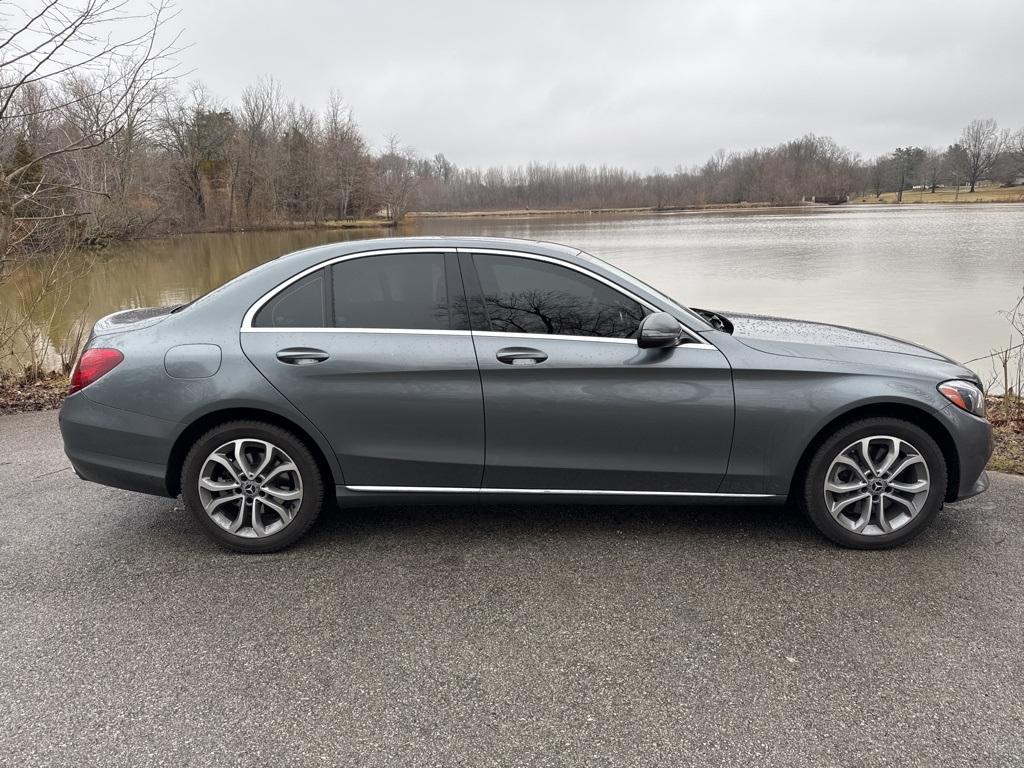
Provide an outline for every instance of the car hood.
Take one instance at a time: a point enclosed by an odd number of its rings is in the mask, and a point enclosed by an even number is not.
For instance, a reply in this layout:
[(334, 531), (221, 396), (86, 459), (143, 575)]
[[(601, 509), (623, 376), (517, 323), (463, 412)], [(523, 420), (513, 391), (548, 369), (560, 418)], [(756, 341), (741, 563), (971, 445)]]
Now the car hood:
[(950, 358), (922, 346), (893, 337), (838, 325), (742, 313), (722, 312), (716, 313), (730, 322), (733, 337), (742, 343), (759, 351), (790, 356), (832, 359), (865, 359), (863, 354), (849, 355), (845, 350), (898, 354), (955, 364)]

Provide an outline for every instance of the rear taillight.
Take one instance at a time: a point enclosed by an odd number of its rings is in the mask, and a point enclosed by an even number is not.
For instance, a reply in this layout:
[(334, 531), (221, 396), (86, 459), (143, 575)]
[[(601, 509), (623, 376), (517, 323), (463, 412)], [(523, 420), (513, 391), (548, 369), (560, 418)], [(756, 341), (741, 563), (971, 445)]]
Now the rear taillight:
[(72, 394), (91, 384), (110, 371), (123, 361), (123, 355), (119, 350), (110, 348), (93, 348), (85, 351), (78, 360), (71, 374), (68, 395)]

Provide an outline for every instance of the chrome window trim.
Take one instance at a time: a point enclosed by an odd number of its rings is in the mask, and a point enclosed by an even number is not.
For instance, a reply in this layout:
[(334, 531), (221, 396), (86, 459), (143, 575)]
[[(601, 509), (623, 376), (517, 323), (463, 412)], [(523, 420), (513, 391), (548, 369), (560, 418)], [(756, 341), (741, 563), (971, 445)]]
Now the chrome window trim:
[(382, 493), (446, 493), (459, 494), (470, 493), (503, 494), (554, 495), (596, 495), (641, 496), (741, 498), (780, 498), (779, 494), (733, 493), (665, 491), (627, 490), (540, 489), (520, 488), (486, 488), (450, 487), (390, 486), (356, 485), (345, 485), (346, 490), (357, 492)]
[[(408, 247), (365, 251), (328, 258), (299, 272), (265, 293), (245, 312), (240, 331), (247, 333), (363, 333), (413, 335), (473, 335), (531, 339), (555, 339), (594, 342), (636, 344), (636, 340), (607, 337), (594, 337), (551, 334), (507, 333), (501, 332), (440, 329), (422, 329), (303, 327), (280, 328), (276, 327), (255, 327), (251, 324), (255, 316), (264, 305), (292, 284), (312, 273), (333, 265), (357, 258), (412, 253), (474, 253), (509, 256), (546, 262), (570, 269), (603, 283), (651, 311), (667, 311), (641, 298), (622, 286), (581, 266), (553, 257), (510, 249), (450, 247)], [(693, 342), (678, 345), (675, 349), (692, 349), (717, 350), (715, 346), (683, 324), (684, 329)]]
[[(637, 347), (637, 339), (631, 338), (582, 336), (555, 334), (536, 334), (512, 332), (478, 331), (472, 331), (474, 337), (498, 337), (516, 339), (534, 339), (557, 340), (627, 344)], [(712, 344), (702, 342), (680, 344), (672, 349), (717, 350)]]
[(467, 330), (435, 329), (407, 329), (385, 328), (344, 328), (322, 327), (244, 327), (240, 330), (244, 333), (339, 333), (372, 334), (421, 335), (471, 335), (471, 331)]

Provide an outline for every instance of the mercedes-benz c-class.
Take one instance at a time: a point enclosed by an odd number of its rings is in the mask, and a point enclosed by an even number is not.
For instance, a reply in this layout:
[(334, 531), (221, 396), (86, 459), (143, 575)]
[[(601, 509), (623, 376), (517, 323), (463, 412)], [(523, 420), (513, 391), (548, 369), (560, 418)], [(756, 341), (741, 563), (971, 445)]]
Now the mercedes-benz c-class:
[(895, 338), (834, 325), (690, 308), (577, 248), (530, 241), (476, 238), (398, 238), (327, 245), (293, 253), (257, 267), (188, 305), (122, 311), (98, 321), (77, 364), (59, 417), (66, 453), (80, 478), (144, 493), (179, 496), (210, 537), (230, 548), (247, 552), (272, 552), (298, 540), (327, 505), (486, 501), (744, 504), (795, 502), (825, 536), (848, 547), (881, 548), (905, 542), (929, 525), (944, 504), (984, 491), (992, 438), (980, 382), (972, 371), (935, 352)]

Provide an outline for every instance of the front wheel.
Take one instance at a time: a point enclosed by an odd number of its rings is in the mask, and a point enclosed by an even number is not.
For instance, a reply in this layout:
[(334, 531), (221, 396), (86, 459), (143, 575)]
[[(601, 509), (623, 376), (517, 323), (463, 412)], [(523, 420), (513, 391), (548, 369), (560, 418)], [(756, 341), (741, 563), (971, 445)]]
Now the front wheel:
[(247, 553), (269, 553), (291, 545), (307, 531), (320, 512), (324, 491), (320, 469), (308, 448), (291, 433), (274, 425), (260, 422), (238, 421), (224, 424), (209, 431), (196, 442), (183, 464), (181, 485), (183, 500), (208, 535), (224, 547)]
[(842, 427), (819, 447), (809, 463), (802, 490), (803, 502), (809, 518), (825, 536), (844, 546), (865, 549), (878, 549), (896, 546), (910, 540), (930, 524), (943, 503), (947, 485), (947, 467), (942, 453), (932, 437), (918, 426), (898, 419), (871, 418)]

